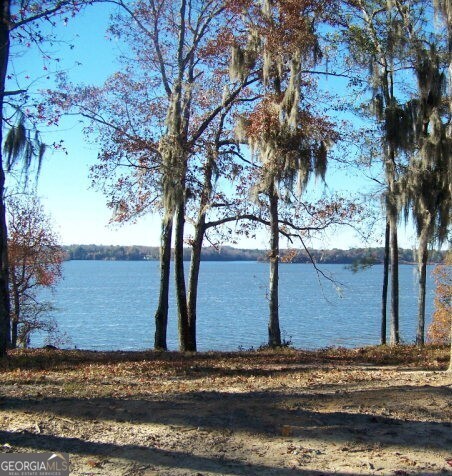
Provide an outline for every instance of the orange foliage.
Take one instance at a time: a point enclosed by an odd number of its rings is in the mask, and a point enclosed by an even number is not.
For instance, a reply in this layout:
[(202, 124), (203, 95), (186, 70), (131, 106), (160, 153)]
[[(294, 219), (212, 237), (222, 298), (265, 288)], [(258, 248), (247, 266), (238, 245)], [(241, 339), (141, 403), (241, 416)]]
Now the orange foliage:
[(64, 258), (64, 254), (52, 229), (50, 221), (44, 212), (42, 207), (36, 197), (28, 199), (9, 201), (9, 210), (8, 257), (10, 269), (10, 281), (22, 294), (37, 286), (49, 287), (54, 285), (61, 277), (61, 264)]
[(296, 49), (308, 50), (317, 41), (312, 28), (310, 19), (311, 15), (317, 16), (323, 9), (323, 2), (312, 0), (282, 0), (277, 3), (277, 21), (273, 18), (263, 18), (263, 26), (260, 32), (263, 37), (265, 37), (268, 49), (274, 53), (284, 55)]
[(288, 249), (281, 255), (280, 260), (283, 263), (292, 263), (294, 259), (295, 258), (296, 258), (299, 253), (299, 250), (293, 249)]
[(452, 253), (450, 250), (445, 257), (444, 263), (437, 265), (434, 271), (436, 285), (435, 308), (432, 321), (428, 331), (428, 338), (431, 342), (445, 344), (450, 343), (451, 333), (452, 305)]
[(278, 116), (278, 111), (274, 104), (280, 101), (275, 101), (276, 95), (268, 94), (255, 108), (249, 115), (247, 119), (246, 131), (246, 136), (253, 138), (259, 138), (279, 129), (280, 128), (280, 124)]
[[(275, 136), (281, 129), (281, 124), (279, 118), (278, 105), (283, 99), (282, 95), (268, 93), (247, 117), (244, 127), (244, 131), (246, 136), (252, 139), (261, 139), (267, 136)], [(309, 139), (318, 141), (325, 140), (335, 142), (341, 138), (339, 134), (334, 128), (334, 124), (325, 117), (314, 115), (309, 111), (309, 107), (299, 111), (299, 115), (297, 129), (297, 134), (292, 134), (292, 138), (295, 138), (297, 142), (303, 139)], [(284, 142), (289, 142), (290, 138), (284, 137)]]
[(221, 54), (229, 54), (230, 51), (236, 40), (233, 33), (229, 28), (224, 27), (218, 30), (218, 34), (214, 38), (210, 39), (204, 47), (200, 48), (200, 56), (205, 58), (208, 57), (215, 57)]

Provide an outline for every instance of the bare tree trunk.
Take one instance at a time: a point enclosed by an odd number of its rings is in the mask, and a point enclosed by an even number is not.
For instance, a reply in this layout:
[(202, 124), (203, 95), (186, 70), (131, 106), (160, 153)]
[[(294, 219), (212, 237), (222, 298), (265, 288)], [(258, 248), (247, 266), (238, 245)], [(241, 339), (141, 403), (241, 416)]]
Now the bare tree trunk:
[(185, 207), (183, 201), (177, 205), (175, 218), (176, 222), (175, 227), (175, 249), (174, 253), (175, 269), (175, 277), (176, 291), (178, 310), (178, 318), (179, 340), (180, 351), (194, 351), (190, 344), (189, 320), (188, 315), (187, 298), (184, 267), (183, 252), (184, 236), (185, 214)]
[[(9, 269), (8, 264), (7, 241), (6, 209), (4, 201), (4, 189), (5, 177), (3, 168), (0, 164), (0, 357), (6, 355), (7, 348), (10, 346), (11, 341), (10, 302), (8, 280), (9, 282)], [(0, 141), (3, 139), (0, 131)]]
[(192, 252), (190, 265), (189, 278), (188, 303), (188, 325), (189, 343), (190, 350), (196, 351), (197, 349), (196, 327), (197, 315), (197, 296), (199, 277), (201, 258), (202, 247), (205, 231), (205, 214), (202, 213), (195, 230), (195, 235), (192, 247)]
[(418, 303), (418, 321), (416, 337), (416, 345), (423, 346), (425, 341), (425, 308), (426, 286), (426, 269), (428, 257), (428, 243), (427, 228), (424, 228), (420, 234), (418, 254), (418, 272), (419, 276)]
[(12, 349), (16, 349), (17, 348), (18, 332), (18, 321), (15, 317), (11, 322), (11, 347)]
[(154, 349), (167, 351), (167, 328), (168, 318), (169, 296), (170, 273), (171, 255), (172, 226), (172, 219), (168, 219), (164, 218), (162, 222), (162, 228), (160, 254), (160, 285), (158, 305), (155, 315), (155, 328)]
[(398, 246), (397, 225), (395, 217), (391, 217), (390, 228), (390, 251), (391, 273), (391, 334), (390, 343), (393, 345), (400, 343), (399, 322), (399, 293), (398, 260)]
[(452, 318), (451, 320), (451, 325), (450, 340), (451, 344), (450, 349), (450, 361), (448, 371), (451, 372), (452, 372)]
[(270, 245), (270, 269), (269, 292), (269, 313), (268, 336), (268, 344), (271, 348), (281, 346), (281, 337), (279, 321), (279, 304), (278, 300), (279, 296), (279, 248), (278, 197), (273, 185), (272, 185), (269, 192), (270, 210), (270, 230), (271, 234)]
[(8, 264), (7, 241), (6, 209), (4, 200), (5, 184), (5, 176), (3, 164), (2, 148), (3, 142), (3, 135), (2, 131), (3, 125), (5, 81), (6, 79), (9, 54), (9, 46), (10, 0), (5, 0), (1, 2), (0, 11), (0, 357), (5, 356), (11, 339), (10, 330), (10, 305), (8, 281)]
[[(206, 230), (206, 215), (212, 192), (212, 177), (216, 154), (209, 150), (204, 170), (204, 180), (199, 207), (198, 219), (195, 228), (195, 233), (192, 246), (191, 262), (190, 264), (188, 289), (188, 313), (190, 346), (195, 352), (197, 349), (197, 339), (196, 335), (197, 315), (197, 299), (199, 276), (201, 260), (202, 247)], [(217, 133), (216, 142), (216, 151), (219, 147), (220, 133), (223, 127), (220, 127)], [(224, 121), (224, 115), (221, 119), (221, 123)]]
[(390, 234), (390, 225), (389, 220), (387, 220), (385, 234), (384, 266), (383, 271), (382, 301), (381, 316), (381, 340), (380, 338), (381, 345), (385, 345), (387, 342), (386, 336), (387, 332), (387, 298), (388, 290), (389, 268)]
[(19, 292), (17, 286), (17, 282), (15, 278), (14, 273), (11, 273), (12, 295), (12, 303), (14, 312), (11, 316), (11, 348), (17, 348), (18, 334), (18, 325), (20, 318), (20, 299)]

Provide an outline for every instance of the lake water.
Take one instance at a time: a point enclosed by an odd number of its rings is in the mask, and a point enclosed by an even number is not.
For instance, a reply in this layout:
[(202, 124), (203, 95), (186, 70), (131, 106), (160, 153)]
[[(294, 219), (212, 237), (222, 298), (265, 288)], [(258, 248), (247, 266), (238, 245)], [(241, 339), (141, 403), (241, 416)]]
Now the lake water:
[[(152, 348), (154, 332), (153, 318), (158, 294), (159, 271), (157, 262), (72, 261), (64, 263), (64, 278), (51, 298), (57, 310), (53, 315), (60, 329), (70, 337), (69, 347), (98, 350), (135, 350)], [(342, 265), (322, 265), (321, 269), (342, 284), (335, 285), (317, 275), (310, 264), (282, 264), (280, 272), (280, 321), (283, 337), (292, 341), (295, 347), (312, 349), (333, 346), (352, 347), (379, 343), (381, 285), (383, 269), (381, 265), (354, 274)], [(268, 302), (266, 297), (268, 282), (268, 264), (253, 262), (202, 262), (199, 285), (198, 340), (199, 350), (236, 350), (241, 347), (246, 349), (259, 346), (267, 341)], [(400, 325), (402, 339), (406, 342), (414, 342), (417, 311), (417, 275), (415, 266), (400, 265)], [(173, 298), (170, 304), (168, 343), (170, 350), (178, 349), (176, 306)], [(428, 268), (427, 316), (429, 321), (433, 308), (434, 287), (431, 272), (433, 267)], [(43, 345), (43, 336), (35, 335), (32, 339), (32, 346)]]

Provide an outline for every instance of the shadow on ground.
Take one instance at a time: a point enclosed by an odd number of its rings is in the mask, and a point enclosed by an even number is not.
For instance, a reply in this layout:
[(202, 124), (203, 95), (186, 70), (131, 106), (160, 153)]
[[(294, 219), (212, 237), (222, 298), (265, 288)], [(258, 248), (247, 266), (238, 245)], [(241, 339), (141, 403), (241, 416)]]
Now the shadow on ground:
[[(0, 401), (0, 410), (16, 410), (44, 415), (48, 418), (59, 417), (81, 420), (103, 420), (138, 424), (143, 423), (195, 429), (205, 429), (223, 432), (256, 434), (270, 438), (281, 436), (281, 427), (289, 426), (294, 437), (312, 439), (340, 444), (352, 441), (368, 444), (379, 444), (385, 447), (399, 445), (413, 448), (438, 450), (452, 447), (452, 424), (440, 421), (445, 408), (436, 407), (435, 400), (452, 401), (452, 389), (447, 387), (422, 387), (398, 386), (387, 389), (371, 389), (338, 393), (309, 394), (305, 393), (261, 392), (230, 393), (214, 392), (194, 392), (161, 395), (163, 397), (137, 398), (42, 398), (38, 399), (10, 398)], [(420, 400), (433, 402), (428, 410), (416, 407), (416, 401)], [(406, 406), (399, 404), (402, 393)], [(400, 412), (387, 414), (392, 407)], [(42, 441), (41, 435), (36, 435), (37, 441)]]
[(28, 448), (38, 451), (65, 452), (73, 454), (95, 456), (109, 458), (120, 458), (143, 464), (157, 465), (166, 467), (170, 469), (180, 468), (200, 472), (204, 471), (222, 474), (226, 471), (230, 474), (238, 475), (257, 474), (272, 474), (284, 476), (321, 475), (326, 473), (315, 471), (306, 471), (294, 469), (274, 468), (262, 465), (249, 465), (242, 462), (226, 458), (218, 459), (203, 457), (176, 451), (171, 451), (148, 447), (129, 445), (124, 446), (106, 443), (89, 442), (76, 438), (68, 438), (49, 435), (40, 435), (24, 432), (20, 434), (0, 430), (0, 441), (8, 441), (11, 445)]

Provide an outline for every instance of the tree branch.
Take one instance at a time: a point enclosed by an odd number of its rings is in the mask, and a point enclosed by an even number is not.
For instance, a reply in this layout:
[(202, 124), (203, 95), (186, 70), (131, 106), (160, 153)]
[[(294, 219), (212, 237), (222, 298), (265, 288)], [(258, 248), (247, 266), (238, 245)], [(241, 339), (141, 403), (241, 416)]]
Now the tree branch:
[(18, 95), (22, 94), (27, 92), (27, 90), (17, 90), (13, 91), (4, 91), (0, 96), (4, 97)]
[[(47, 10), (41, 12), (11, 24), (10, 31), (12, 31), (22, 26), (33, 22), (41, 18), (50, 16), (54, 14), (66, 6), (70, 5), (73, 2), (70, 0), (66, 0), (62, 1), (58, 1), (54, 8)], [(87, 2), (88, 4), (93, 2)]]

